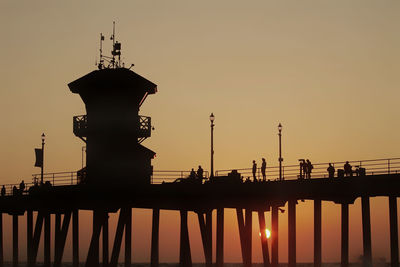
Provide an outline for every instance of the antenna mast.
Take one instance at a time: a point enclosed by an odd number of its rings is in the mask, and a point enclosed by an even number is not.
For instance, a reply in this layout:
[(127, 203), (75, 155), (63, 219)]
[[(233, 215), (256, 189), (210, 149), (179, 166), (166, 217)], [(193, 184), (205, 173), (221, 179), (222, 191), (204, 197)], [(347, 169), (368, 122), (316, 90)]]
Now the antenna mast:
[[(100, 37), (100, 47), (99, 51), (100, 55), (100, 61), (98, 65), (99, 70), (100, 69), (107, 68), (114, 68), (112, 69), (120, 68), (124, 68), (124, 64), (122, 63), (121, 65), (121, 43), (115, 40), (115, 21), (113, 21), (113, 31), (110, 40), (112, 40), (113, 48), (111, 52), (111, 58), (110, 56), (106, 56), (102, 54), (102, 43), (104, 40), (104, 36), (101, 32)], [(107, 66), (103, 65), (105, 60), (108, 64)], [(133, 66), (135, 65), (133, 63), (129, 69)], [(116, 56), (118, 56), (118, 58), (116, 61)]]
[(100, 58), (98, 66), (99, 69), (103, 69), (104, 67), (104, 61), (102, 53), (102, 43), (104, 40), (104, 35), (103, 37), (102, 33), (100, 33), (100, 48), (99, 50)]

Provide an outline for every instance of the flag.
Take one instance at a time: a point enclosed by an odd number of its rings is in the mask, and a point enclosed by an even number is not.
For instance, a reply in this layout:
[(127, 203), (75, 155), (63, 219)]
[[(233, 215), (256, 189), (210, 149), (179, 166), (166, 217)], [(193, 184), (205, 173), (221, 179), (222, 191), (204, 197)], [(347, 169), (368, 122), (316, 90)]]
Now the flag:
[(104, 37), (101, 33), (101, 40), (104, 41)]
[(36, 158), (35, 165), (33, 166), (38, 167), (43, 167), (43, 150), (41, 149), (35, 148), (35, 152)]

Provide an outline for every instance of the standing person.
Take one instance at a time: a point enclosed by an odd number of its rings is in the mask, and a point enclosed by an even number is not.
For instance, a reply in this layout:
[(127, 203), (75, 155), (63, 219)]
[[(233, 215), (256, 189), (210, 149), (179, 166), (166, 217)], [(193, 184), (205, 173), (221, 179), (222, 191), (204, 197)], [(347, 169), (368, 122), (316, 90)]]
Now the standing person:
[(307, 168), (307, 178), (310, 179), (311, 179), (311, 174), (313, 167), (313, 166), (310, 161), (311, 160), (307, 159), (307, 164), (306, 162)]
[(299, 179), (303, 179), (303, 165), (304, 159), (299, 159)]
[(353, 174), (352, 167), (349, 163), (349, 161), (345, 161), (347, 162), (344, 165), (344, 172), (345, 176), (352, 176)]
[(23, 179), (19, 186), (21, 193), (23, 193), (25, 189), (25, 184)]
[(253, 177), (253, 178), (254, 183), (257, 179), (256, 178), (257, 165), (254, 159), (253, 161), (252, 171)]
[(302, 162), (303, 172), (303, 178), (307, 178), (308, 176), (308, 167), (307, 163), (303, 158)]
[(263, 181), (266, 181), (266, 162), (265, 158), (262, 158), (262, 162), (261, 171), (263, 177)]
[(335, 169), (331, 163), (329, 163), (329, 167), (327, 169), (329, 176), (329, 178), (334, 178)]
[(4, 185), (3, 184), (1, 191), (1, 196), (5, 196), (6, 190)]
[(197, 178), (201, 180), (203, 179), (203, 170), (201, 166), (199, 164), (197, 172)]
[(196, 173), (192, 167), (189, 177), (189, 178), (194, 179), (196, 178)]
[(14, 185), (12, 189), (13, 194), (14, 196), (18, 194), (18, 190), (16, 186)]

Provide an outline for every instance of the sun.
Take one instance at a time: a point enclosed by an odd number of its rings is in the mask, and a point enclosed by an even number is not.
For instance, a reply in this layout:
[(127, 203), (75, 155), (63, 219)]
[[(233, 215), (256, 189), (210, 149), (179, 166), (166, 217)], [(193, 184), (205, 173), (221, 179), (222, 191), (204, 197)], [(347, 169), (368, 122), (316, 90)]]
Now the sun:
[[(265, 231), (265, 235), (267, 238), (268, 240), (271, 236), (271, 231), (270, 230), (266, 228)], [(261, 231), (259, 234), (260, 238), (261, 236)]]

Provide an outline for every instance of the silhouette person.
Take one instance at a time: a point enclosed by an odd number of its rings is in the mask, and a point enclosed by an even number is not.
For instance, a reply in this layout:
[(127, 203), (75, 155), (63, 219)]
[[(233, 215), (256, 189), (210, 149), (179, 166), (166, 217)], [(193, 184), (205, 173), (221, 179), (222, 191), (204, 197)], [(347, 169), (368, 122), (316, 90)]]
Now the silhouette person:
[(13, 195), (17, 195), (18, 194), (18, 190), (16, 186), (14, 184), (13, 188), (12, 192), (13, 190)]
[(349, 163), (349, 161), (346, 161), (345, 165), (344, 163), (344, 172), (345, 176), (353, 176), (352, 166)]
[(306, 161), (306, 168), (307, 178), (310, 179), (311, 179), (311, 174), (313, 167), (313, 166), (308, 158)]
[(329, 178), (334, 178), (335, 168), (331, 165), (333, 164), (329, 163), (329, 167), (327, 169), (329, 176)]
[(192, 167), (189, 177), (191, 179), (195, 179), (196, 177), (196, 173)]
[(263, 177), (263, 181), (266, 181), (266, 162), (265, 158), (262, 158), (262, 162), (261, 171)]
[(5, 196), (6, 190), (4, 185), (3, 184), (1, 191), (1, 196)]
[(252, 169), (253, 178), (254, 182), (256, 181), (256, 177), (257, 165), (255, 161), (256, 160), (253, 160), (253, 164)]
[(308, 171), (308, 167), (307, 163), (303, 158), (303, 178), (307, 178)]
[(203, 170), (201, 166), (199, 164), (197, 172), (197, 178), (201, 180), (203, 179)]
[(25, 188), (25, 184), (23, 179), (19, 186), (19, 188), (21, 192), (21, 194), (24, 190)]
[(303, 169), (304, 159), (299, 159), (299, 179), (303, 179)]

